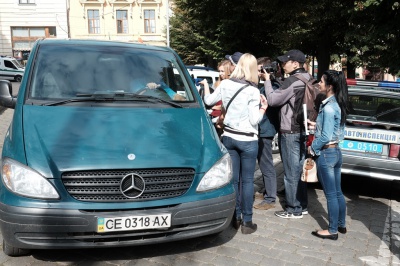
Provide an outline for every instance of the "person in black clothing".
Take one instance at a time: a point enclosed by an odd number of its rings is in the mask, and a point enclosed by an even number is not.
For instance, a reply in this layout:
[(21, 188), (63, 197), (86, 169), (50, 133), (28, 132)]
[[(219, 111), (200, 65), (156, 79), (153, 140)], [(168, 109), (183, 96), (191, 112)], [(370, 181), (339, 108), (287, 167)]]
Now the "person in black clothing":
[[(272, 147), (272, 142), (275, 135), (279, 129), (279, 107), (271, 107), (273, 108), (268, 108), (261, 121), (259, 124), (259, 144), (258, 157), (257, 157), (260, 170), (262, 174), (263, 186), (262, 193), (263, 191), (263, 201), (254, 205), (255, 209), (267, 210), (275, 207), (277, 188), (277, 184), (276, 173), (273, 162)], [(267, 57), (262, 57), (258, 59), (257, 58), (258, 70), (260, 81), (265, 81), (265, 71), (262, 67), (270, 64), (271, 60)], [(258, 82), (261, 84), (260, 93), (261, 94), (265, 95), (265, 90), (262, 82)], [(276, 81), (272, 83), (276, 88), (280, 87), (280, 84)]]

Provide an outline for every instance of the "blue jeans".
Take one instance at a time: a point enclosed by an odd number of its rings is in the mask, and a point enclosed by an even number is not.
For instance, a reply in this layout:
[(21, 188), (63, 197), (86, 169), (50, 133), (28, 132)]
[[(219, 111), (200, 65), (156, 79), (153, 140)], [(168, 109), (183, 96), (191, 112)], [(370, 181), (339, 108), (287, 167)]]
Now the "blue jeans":
[(284, 179), (286, 203), (286, 211), (291, 213), (300, 214), (304, 208), (305, 211), (308, 205), (307, 190), (307, 183), (300, 181), (301, 178), (303, 163), (305, 159), (306, 148), (305, 139), (305, 135), (300, 133), (281, 133), (280, 137), (281, 157), (285, 174)]
[(316, 160), (318, 177), (323, 189), (325, 196), (327, 200), (328, 214), (329, 226), (328, 230), (332, 235), (337, 233), (338, 226), (342, 227), (346, 227), (346, 204), (345, 199), (341, 190), (341, 177), (342, 155), (340, 148), (329, 148), (321, 150), (320, 156), (318, 156)]
[(251, 222), (253, 213), (253, 202), (254, 188), (253, 184), (258, 147), (258, 141), (238, 141), (229, 137), (223, 136), (222, 141), (229, 153), (232, 160), (232, 166), (235, 190), (236, 192), (236, 218), (242, 218), (244, 222)]
[(259, 141), (258, 162), (260, 170), (262, 174), (264, 185), (265, 190), (264, 195), (264, 201), (270, 204), (274, 204), (276, 199), (277, 186), (277, 182), (276, 173), (273, 162), (272, 149), (272, 143), (273, 137), (269, 138), (263, 137), (259, 137)]

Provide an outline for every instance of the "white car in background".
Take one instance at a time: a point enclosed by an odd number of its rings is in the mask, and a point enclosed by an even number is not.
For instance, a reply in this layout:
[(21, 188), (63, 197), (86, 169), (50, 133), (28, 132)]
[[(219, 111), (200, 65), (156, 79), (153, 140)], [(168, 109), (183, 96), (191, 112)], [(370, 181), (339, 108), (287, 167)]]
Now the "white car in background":
[(0, 80), (4, 79), (7, 80), (14, 80), (18, 82), (21, 82), (25, 70), (23, 66), (14, 58), (9, 56), (0, 56)]
[(213, 88), (214, 83), (218, 80), (219, 76), (219, 72), (214, 70), (213, 68), (200, 66), (186, 66), (187, 69), (189, 73), (193, 79), (195, 83), (197, 88), (200, 89), (200, 86), (198, 85), (198, 81), (205, 79), (206, 79), (211, 89), (212, 88)]

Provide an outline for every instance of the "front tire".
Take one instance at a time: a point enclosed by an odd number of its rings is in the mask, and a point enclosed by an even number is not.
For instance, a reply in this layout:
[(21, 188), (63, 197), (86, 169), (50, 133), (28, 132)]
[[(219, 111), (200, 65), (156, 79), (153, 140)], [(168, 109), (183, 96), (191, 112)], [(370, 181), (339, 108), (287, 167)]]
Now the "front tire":
[(13, 257), (27, 255), (30, 251), (26, 249), (23, 249), (17, 248), (7, 244), (3, 238), (3, 252), (7, 255)]

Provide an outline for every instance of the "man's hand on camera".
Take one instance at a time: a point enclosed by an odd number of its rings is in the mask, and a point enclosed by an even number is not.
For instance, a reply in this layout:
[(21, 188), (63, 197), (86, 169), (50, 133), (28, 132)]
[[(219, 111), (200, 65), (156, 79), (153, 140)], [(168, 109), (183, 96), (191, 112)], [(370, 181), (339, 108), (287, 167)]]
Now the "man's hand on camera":
[(264, 80), (270, 80), (270, 73), (268, 73), (264, 70), (266, 69), (261, 68), (260, 75), (260, 77)]

